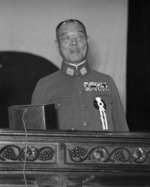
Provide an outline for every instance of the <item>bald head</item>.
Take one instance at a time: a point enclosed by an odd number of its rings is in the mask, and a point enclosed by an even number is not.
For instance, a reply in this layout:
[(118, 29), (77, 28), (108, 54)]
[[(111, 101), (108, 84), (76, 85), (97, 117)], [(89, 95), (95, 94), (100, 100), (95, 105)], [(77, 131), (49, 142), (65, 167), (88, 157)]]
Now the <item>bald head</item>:
[(80, 25), (80, 26), (87, 37), (87, 34), (86, 29), (84, 25), (81, 21), (74, 19), (68, 19), (66, 20), (65, 20), (59, 23), (56, 28), (56, 36), (57, 40), (59, 37), (59, 33), (60, 29), (62, 26), (70, 23), (71, 24), (76, 24)]

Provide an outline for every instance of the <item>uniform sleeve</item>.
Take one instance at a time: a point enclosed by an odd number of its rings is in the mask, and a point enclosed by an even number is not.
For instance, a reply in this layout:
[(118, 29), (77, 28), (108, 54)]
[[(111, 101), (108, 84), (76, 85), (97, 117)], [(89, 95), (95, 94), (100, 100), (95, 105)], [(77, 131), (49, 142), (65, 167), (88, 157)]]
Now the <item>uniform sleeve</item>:
[(34, 104), (32, 105), (37, 104), (46, 104), (45, 100), (46, 96), (45, 95), (46, 93), (41, 81), (39, 81), (36, 86), (32, 95), (31, 104)]
[(126, 119), (125, 115), (121, 101), (118, 90), (115, 83), (113, 79), (111, 79), (111, 88), (112, 92), (113, 106), (112, 105), (113, 109), (112, 107), (113, 122), (115, 130), (116, 131), (129, 131), (129, 130)]

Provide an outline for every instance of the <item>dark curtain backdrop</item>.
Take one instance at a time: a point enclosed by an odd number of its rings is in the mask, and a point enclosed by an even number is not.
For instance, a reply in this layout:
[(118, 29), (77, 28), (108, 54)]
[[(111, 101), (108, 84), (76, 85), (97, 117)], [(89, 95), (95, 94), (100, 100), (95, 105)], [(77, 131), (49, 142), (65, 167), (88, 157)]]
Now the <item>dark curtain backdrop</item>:
[(130, 130), (133, 131), (150, 131), (150, 121), (149, 123), (150, 117), (150, 1), (146, 0), (139, 0), (141, 1), (133, 0), (129, 0), (129, 5), (128, 28), (128, 34), (127, 57), (127, 118)]
[(22, 52), (4, 51), (6, 52), (0, 51), (0, 128), (9, 128), (8, 107), (15, 105), (27, 105), (31, 103), (31, 97), (34, 89), (38, 80), (45, 76), (54, 72), (58, 70), (58, 69), (53, 63), (46, 59), (42, 57), (33, 54)]

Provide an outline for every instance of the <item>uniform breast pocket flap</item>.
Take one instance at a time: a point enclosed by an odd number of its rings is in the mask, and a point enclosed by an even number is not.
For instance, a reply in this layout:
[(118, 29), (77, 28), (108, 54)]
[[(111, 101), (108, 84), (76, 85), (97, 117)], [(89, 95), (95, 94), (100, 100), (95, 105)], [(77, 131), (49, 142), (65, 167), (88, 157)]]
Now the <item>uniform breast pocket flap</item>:
[(67, 96), (64, 96), (60, 97), (56, 97), (49, 100), (49, 103), (51, 103), (55, 104), (55, 107), (58, 108), (66, 106), (71, 104), (71, 97)]

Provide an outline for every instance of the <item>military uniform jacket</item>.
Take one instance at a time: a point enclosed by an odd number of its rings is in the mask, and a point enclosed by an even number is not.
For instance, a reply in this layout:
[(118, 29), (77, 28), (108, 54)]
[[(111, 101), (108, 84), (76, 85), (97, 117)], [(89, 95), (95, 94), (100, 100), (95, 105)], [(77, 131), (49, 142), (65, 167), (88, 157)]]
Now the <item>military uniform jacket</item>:
[(80, 130), (101, 131), (105, 130), (112, 131), (128, 131), (128, 128), (120, 99), (115, 83), (111, 77), (102, 73), (89, 69), (87, 62), (83, 63), (77, 67), (63, 62), (60, 70), (48, 76), (41, 79), (37, 84), (32, 96), (32, 104), (45, 104), (54, 103), (58, 111), (58, 123), (59, 129), (67, 130), (72, 129)]

